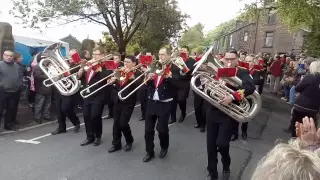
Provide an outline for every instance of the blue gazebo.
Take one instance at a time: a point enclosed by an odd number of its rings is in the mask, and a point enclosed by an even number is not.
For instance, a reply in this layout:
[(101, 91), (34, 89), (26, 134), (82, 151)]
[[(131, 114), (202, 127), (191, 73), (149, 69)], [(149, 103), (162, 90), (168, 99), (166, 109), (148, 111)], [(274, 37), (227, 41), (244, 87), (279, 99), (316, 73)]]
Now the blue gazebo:
[(42, 52), (46, 47), (52, 44), (57, 42), (61, 42), (62, 43), (61, 52), (63, 56), (67, 56), (66, 55), (69, 50), (69, 44), (65, 42), (58, 40), (55, 41), (49, 40), (40, 39), (28, 37), (14, 35), (14, 44), (15, 52), (21, 53), (23, 57), (23, 59), (22, 63), (25, 65), (29, 65), (31, 62), (33, 58), (32, 55), (34, 53)]

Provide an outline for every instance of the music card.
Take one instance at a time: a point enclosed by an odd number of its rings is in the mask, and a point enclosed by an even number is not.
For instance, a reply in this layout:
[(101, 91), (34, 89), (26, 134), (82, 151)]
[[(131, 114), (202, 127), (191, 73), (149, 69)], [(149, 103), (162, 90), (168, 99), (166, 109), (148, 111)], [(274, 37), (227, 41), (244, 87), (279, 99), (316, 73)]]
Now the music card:
[(223, 77), (232, 77), (236, 76), (237, 70), (237, 68), (218, 68), (217, 78), (218, 76), (218, 78)]
[(74, 53), (71, 57), (73, 61), (73, 62), (77, 64), (81, 62), (81, 58), (79, 54), (80, 53)]

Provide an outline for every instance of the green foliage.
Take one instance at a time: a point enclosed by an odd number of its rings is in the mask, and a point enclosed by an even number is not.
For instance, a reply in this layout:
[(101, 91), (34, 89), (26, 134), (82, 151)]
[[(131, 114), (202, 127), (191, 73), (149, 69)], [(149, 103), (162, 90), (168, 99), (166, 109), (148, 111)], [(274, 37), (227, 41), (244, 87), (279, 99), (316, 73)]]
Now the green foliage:
[(131, 44), (127, 46), (126, 50), (126, 54), (130, 55), (134, 55), (134, 52), (138, 51), (142, 51), (142, 49), (140, 45), (136, 43), (137, 44)]
[[(172, 4), (166, 8), (162, 9), (158, 9), (151, 13), (150, 14), (150, 18), (149, 22), (146, 27), (142, 27), (137, 31), (132, 40), (129, 44), (138, 44), (142, 47), (144, 51), (149, 51), (155, 53), (157, 53), (159, 49), (166, 44), (169, 44), (169, 40), (172, 38), (177, 38), (179, 32), (183, 29), (183, 25), (185, 21), (188, 16), (184, 14), (177, 10), (177, 1), (174, 0), (169, 2)], [(160, 0), (163, 1), (165, 0)]]
[(233, 19), (232, 20), (222, 23), (219, 25), (214, 29), (208, 32), (208, 33), (205, 38), (205, 45), (207, 46), (211, 45), (219, 38), (224, 34), (231, 32), (236, 26), (236, 21), (237, 20)]
[[(11, 12), (16, 18), (21, 20), (20, 23), (33, 28), (39, 28), (40, 23), (45, 23), (46, 26), (59, 23), (61, 25), (71, 23), (76, 21), (91, 22), (105, 26), (111, 36), (118, 47), (119, 52), (125, 52), (126, 45), (128, 44), (138, 30), (140, 30), (142, 35), (146, 32), (144, 31), (150, 22), (154, 25), (159, 22), (158, 31), (170, 29), (164, 39), (170, 38), (170, 35), (175, 35), (184, 21), (186, 16), (184, 14), (177, 10), (177, 0), (27, 0), (13, 0), (14, 6)], [(161, 17), (170, 22), (164, 25), (162, 22)], [(151, 36), (153, 39), (154, 35)], [(147, 39), (145, 42), (151, 38)]]
[(116, 43), (113, 39), (112, 36), (110, 36), (108, 32), (103, 32), (103, 40), (100, 40), (98, 43), (99, 46), (105, 48), (106, 52), (111, 53), (117, 51), (118, 48)]
[(307, 55), (316, 57), (320, 57), (320, 26), (320, 22), (315, 24), (314, 24), (312, 28), (311, 27), (311, 32), (307, 34), (305, 42), (305, 47), (307, 50)]
[(204, 35), (203, 31), (204, 27), (202, 24), (199, 23), (185, 31), (182, 36), (179, 42), (179, 45), (182, 46), (189, 46), (191, 50), (199, 46), (204, 45)]
[(197, 47), (193, 49), (192, 48), (192, 52), (194, 52), (198, 54), (203, 54), (204, 50), (205, 52), (206, 47), (204, 46), (199, 46)]

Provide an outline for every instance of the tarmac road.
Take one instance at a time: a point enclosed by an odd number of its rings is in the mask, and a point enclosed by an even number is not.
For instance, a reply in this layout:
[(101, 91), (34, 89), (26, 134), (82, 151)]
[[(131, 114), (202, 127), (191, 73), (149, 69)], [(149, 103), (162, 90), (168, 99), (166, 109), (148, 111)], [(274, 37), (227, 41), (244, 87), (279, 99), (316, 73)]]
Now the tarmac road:
[[(64, 134), (53, 136), (47, 134), (56, 128), (56, 124), (49, 125), (26, 131), (0, 137), (0, 179), (3, 180), (199, 180), (204, 179), (206, 175), (206, 156), (205, 133), (200, 133), (197, 129), (193, 128), (195, 121), (193, 110), (193, 97), (190, 97), (187, 110), (188, 115), (186, 119), (183, 123), (176, 123), (170, 126), (170, 144), (168, 156), (164, 159), (156, 158), (148, 163), (141, 162), (145, 154), (144, 135), (144, 121), (138, 121), (141, 114), (140, 107), (136, 107), (130, 122), (133, 134), (135, 139), (132, 151), (128, 152), (121, 151), (110, 154), (106, 151), (111, 147), (112, 136), (112, 120), (104, 120), (103, 136), (101, 145), (97, 147), (91, 145), (81, 148), (80, 143), (86, 138), (85, 133), (84, 126), (81, 126), (81, 131), (76, 134), (69, 130), (69, 132)], [(257, 162), (268, 151), (272, 148), (278, 138), (287, 139), (288, 135), (283, 132), (283, 128), (288, 127), (290, 107), (277, 98), (268, 94), (263, 97), (263, 107), (260, 113), (253, 122), (249, 123), (248, 137), (247, 141), (240, 140), (232, 143), (231, 153), (232, 159), (232, 163), (231, 167), (232, 175), (231, 180), (237, 180), (239, 179), (248, 180)], [(160, 152), (158, 139), (156, 136), (156, 153)], [(176, 115), (180, 115), (179, 111)]]

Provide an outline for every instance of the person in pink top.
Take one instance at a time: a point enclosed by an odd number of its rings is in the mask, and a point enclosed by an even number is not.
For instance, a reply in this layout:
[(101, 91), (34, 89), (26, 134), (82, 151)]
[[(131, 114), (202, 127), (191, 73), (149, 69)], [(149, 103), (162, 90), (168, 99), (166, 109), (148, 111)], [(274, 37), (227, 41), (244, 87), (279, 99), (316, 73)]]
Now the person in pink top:
[(278, 92), (280, 89), (280, 80), (282, 72), (282, 67), (281, 69), (282, 63), (282, 62), (279, 55), (275, 55), (273, 63), (270, 66), (270, 70), (271, 74), (270, 79), (270, 87), (269, 91), (272, 93), (278, 93)]

